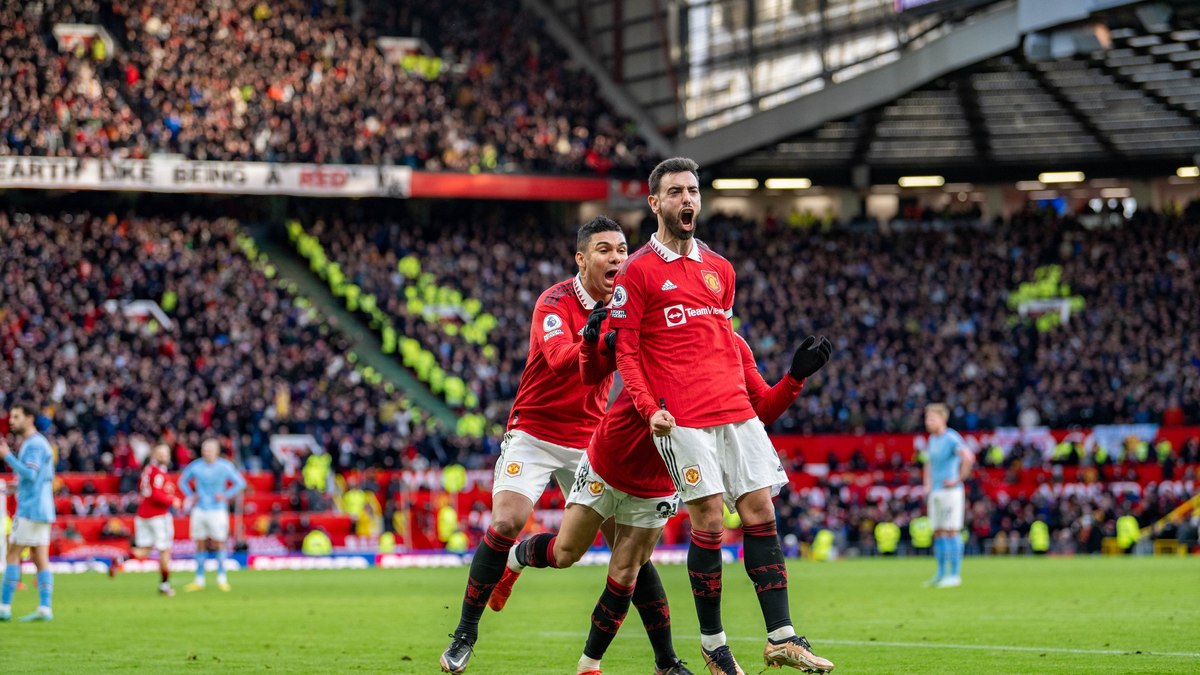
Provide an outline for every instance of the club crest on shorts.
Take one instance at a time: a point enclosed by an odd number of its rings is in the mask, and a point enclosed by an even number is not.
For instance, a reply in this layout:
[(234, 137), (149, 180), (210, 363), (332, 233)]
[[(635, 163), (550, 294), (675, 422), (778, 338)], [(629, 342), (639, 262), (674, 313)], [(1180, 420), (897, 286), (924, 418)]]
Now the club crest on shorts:
[(716, 272), (708, 270), (702, 270), (701, 274), (707, 288), (715, 294), (720, 294), (722, 287), (720, 279)]
[(598, 481), (591, 481), (588, 486), (588, 490), (592, 496), (599, 496), (603, 492), (604, 488), (604, 484)]
[(682, 473), (684, 482), (689, 486), (693, 487), (700, 483), (702, 479), (701, 473), (698, 465), (690, 465), (683, 468)]
[(512, 461), (506, 464), (504, 470), (505, 474), (510, 477), (515, 477), (521, 475), (523, 468), (522, 462)]

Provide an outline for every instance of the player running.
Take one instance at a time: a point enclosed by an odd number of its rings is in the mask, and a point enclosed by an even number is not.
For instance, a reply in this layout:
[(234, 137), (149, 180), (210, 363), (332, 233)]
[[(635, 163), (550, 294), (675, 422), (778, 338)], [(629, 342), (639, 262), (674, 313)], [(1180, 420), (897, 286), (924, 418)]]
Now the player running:
[(948, 427), (949, 409), (944, 403), (934, 403), (925, 407), (925, 426), (930, 435), (928, 442), (928, 459), (923, 470), (923, 481), (927, 497), (927, 510), (934, 532), (934, 553), (937, 564), (937, 575), (925, 585), (941, 588), (957, 587), (961, 585), (961, 565), (964, 549), (961, 533), (964, 522), (965, 499), (963, 483), (971, 473), (975, 460), (974, 455), (958, 432)]
[(36, 428), (37, 409), (32, 403), (18, 402), (9, 410), (9, 429), (22, 439), (17, 456), (12, 453), (6, 440), (0, 436), (0, 456), (18, 476), (16, 516), (14, 520), (0, 594), (0, 621), (11, 621), (11, 602), (21, 577), (21, 557), (26, 549), (30, 549), (37, 572), (39, 603), (35, 612), (21, 618), (21, 622), (52, 621), (53, 574), (49, 566), (49, 548), (51, 527), (56, 518), (52, 490), (54, 475), (54, 456), (49, 442)]
[[(540, 295), (532, 317), (529, 351), (496, 467), (493, 491), (492, 522), (472, 559), (458, 625), (454, 630), (451, 643), (439, 658), (442, 672), (461, 673), (466, 669), (478, 636), (479, 619), (505, 569), (508, 555), (552, 475), (564, 493), (568, 494), (581, 457), (604, 410), (616, 366), (610, 341), (601, 339), (605, 311), (602, 305), (610, 299), (617, 270), (627, 257), (627, 244), (619, 224), (601, 215), (579, 227), (575, 258), (579, 271), (575, 277), (552, 286)], [(587, 386), (580, 379), (580, 348), (589, 319), (595, 329), (587, 335), (609, 362), (607, 375)], [(650, 565), (645, 573), (657, 580), (657, 571)], [(605, 524), (605, 534), (612, 541), (612, 524)], [(647, 593), (656, 585), (646, 582)], [(648, 607), (653, 599), (643, 600)]]
[(195, 580), (184, 587), (187, 592), (199, 591), (205, 588), (205, 564), (209, 555), (215, 556), (217, 565), (217, 583), (219, 590), (227, 592), (231, 590), (226, 574), (225, 565), (227, 555), (226, 542), (228, 538), (230, 518), (228, 502), (246, 486), (245, 480), (230, 461), (220, 457), (220, 446), (218, 440), (210, 438), (202, 442), (201, 449), (201, 458), (193, 461), (183, 470), (179, 480), (179, 487), (188, 499), (196, 498), (191, 512), (190, 527), (191, 538), (196, 544), (196, 567)]
[[(675, 514), (677, 503), (676, 489), (642, 417), (638, 413), (627, 390), (622, 390), (599, 426), (578, 471), (559, 534), (539, 534), (521, 542), (513, 550), (503, 584), (510, 588), (524, 566), (565, 568), (578, 561), (594, 541), (599, 523), (613, 516), (619, 526), (609, 565), (609, 579), (592, 615), (592, 626), (576, 673), (583, 675), (599, 675), (600, 661), (628, 611), (630, 591), (640, 565), (648, 560), (667, 520)], [(766, 425), (775, 421), (798, 396), (805, 382), (787, 374), (772, 388), (761, 376), (748, 345), (739, 337), (737, 341), (749, 393), (757, 415)], [(690, 672), (677, 660), (656, 663), (655, 675), (674, 675)], [(793, 361), (809, 359), (819, 347), (815, 338), (809, 338), (796, 351)], [(670, 616), (665, 596), (658, 607), (669, 642)]]
[[(702, 655), (711, 673), (742, 674), (726, 642), (721, 616), (723, 504), (736, 509), (743, 523), (746, 568), (757, 594), (768, 634), (763, 656), (766, 664), (820, 672), (832, 671), (833, 663), (813, 654), (806, 639), (796, 634), (790, 618), (785, 563), (778, 537), (772, 496), (788, 478), (750, 401), (730, 320), (734, 301), (735, 275), (731, 263), (693, 240), (701, 208), (697, 163), (684, 157), (662, 161), (649, 176), (649, 203), (658, 220), (658, 229), (647, 244), (629, 257), (616, 279), (610, 317), (617, 334), (617, 366), (636, 408), (657, 438), (658, 449), (688, 509), (693, 528), (687, 566), (701, 630)], [(820, 368), (832, 348), (824, 338), (814, 351), (793, 366), (792, 376), (802, 380)]]

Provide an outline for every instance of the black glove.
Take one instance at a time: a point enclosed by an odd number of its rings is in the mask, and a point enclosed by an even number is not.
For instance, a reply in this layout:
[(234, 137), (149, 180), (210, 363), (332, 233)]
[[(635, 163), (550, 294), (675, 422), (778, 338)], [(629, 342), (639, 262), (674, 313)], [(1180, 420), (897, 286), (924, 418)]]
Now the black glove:
[(584, 341), (594, 344), (598, 342), (600, 337), (601, 324), (608, 315), (608, 310), (602, 303), (597, 303), (588, 318), (582, 333), (582, 337)]
[(808, 336), (797, 349), (794, 354), (791, 367), (789, 371), (790, 375), (797, 380), (803, 380), (820, 370), (829, 361), (832, 350), (832, 344), (823, 336), (819, 340), (813, 336)]
[(605, 334), (604, 339), (606, 345), (609, 352), (615, 352), (617, 334), (615, 330), (611, 330)]

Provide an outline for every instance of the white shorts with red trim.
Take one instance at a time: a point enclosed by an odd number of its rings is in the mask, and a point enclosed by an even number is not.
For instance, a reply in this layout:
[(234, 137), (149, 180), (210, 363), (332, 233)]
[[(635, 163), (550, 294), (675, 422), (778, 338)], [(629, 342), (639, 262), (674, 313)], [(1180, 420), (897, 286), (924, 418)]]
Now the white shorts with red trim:
[(586, 453), (583, 449), (570, 448), (538, 439), (522, 431), (512, 430), (505, 434), (494, 472), (493, 495), (505, 490), (524, 495), (536, 504), (553, 476), (565, 496), (569, 492), (581, 459)]
[(675, 427), (668, 436), (654, 438), (655, 443), (682, 500), (687, 503), (715, 494), (722, 494), (726, 505), (732, 510), (742, 496), (762, 488), (771, 488), (772, 497), (788, 482), (787, 475), (761, 421), (755, 417), (746, 421), (702, 428)]
[(611, 486), (597, 473), (593, 470), (585, 455), (581, 460), (567, 503), (587, 506), (605, 519), (614, 518), (618, 524), (647, 529), (661, 529), (677, 512), (679, 495), (673, 494), (665, 496), (648, 498), (636, 497)]

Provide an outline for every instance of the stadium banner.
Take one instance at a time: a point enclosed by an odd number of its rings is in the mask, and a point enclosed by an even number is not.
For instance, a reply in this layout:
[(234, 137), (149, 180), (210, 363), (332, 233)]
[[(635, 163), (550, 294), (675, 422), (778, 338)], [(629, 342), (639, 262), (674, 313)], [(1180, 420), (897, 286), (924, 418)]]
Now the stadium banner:
[(89, 190), (181, 193), (276, 195), (319, 197), (452, 198), (539, 201), (607, 201), (612, 208), (628, 209), (645, 207), (646, 188), (643, 181), (623, 181), (594, 177), (568, 177), (498, 174), (472, 174), (423, 172), (404, 166), (334, 165), (189, 160), (178, 157), (153, 157), (149, 159), (108, 159), (65, 157), (0, 157), (0, 189)]
[(255, 162), (200, 161), (166, 157), (143, 159), (113, 159), (54, 157), (0, 157), (0, 188), (135, 191), (177, 193), (195, 193), (285, 195), (319, 197), (409, 197), (412, 171), (410, 167), (383, 166), (294, 164)]

